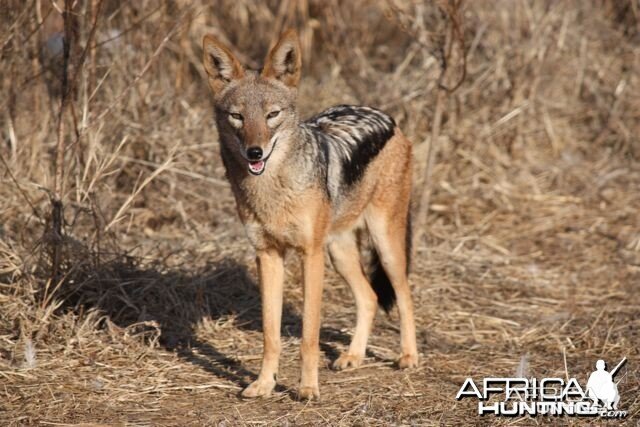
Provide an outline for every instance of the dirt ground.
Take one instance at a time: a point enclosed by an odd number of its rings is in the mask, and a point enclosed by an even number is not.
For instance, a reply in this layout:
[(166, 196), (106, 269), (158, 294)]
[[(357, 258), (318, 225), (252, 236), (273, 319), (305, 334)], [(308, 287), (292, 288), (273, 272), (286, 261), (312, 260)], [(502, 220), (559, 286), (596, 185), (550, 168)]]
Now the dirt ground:
[[(46, 78), (28, 79), (32, 69), (38, 71), (38, 39), (28, 36), (48, 30), (21, 2), (14, 2), (4, 18), (2, 90), (10, 101), (3, 105), (0, 176), (0, 424), (5, 425), (461, 425), (637, 425), (640, 415), (640, 141), (640, 56), (637, 2), (469, 2), (463, 9), (468, 71), (463, 85), (445, 100), (425, 236), (419, 243), (410, 273), (421, 357), (419, 368), (402, 371), (393, 366), (399, 347), (398, 312), (378, 313), (363, 367), (335, 373), (328, 366), (348, 345), (355, 321), (355, 307), (348, 287), (337, 277), (328, 260), (321, 336), (320, 401), (297, 402), (302, 295), (299, 260), (294, 253), (288, 258), (283, 325), (283, 348), (277, 389), (269, 399), (243, 400), (238, 394), (259, 372), (262, 347), (260, 302), (253, 251), (236, 216), (233, 198), (224, 176), (198, 45), (202, 33), (217, 31), (231, 42), (247, 64), (259, 65), (277, 27), (297, 26), (309, 57), (300, 89), (300, 111), (304, 117), (336, 103), (374, 104), (391, 113), (415, 145), (415, 194), (420, 195), (433, 122), (438, 64), (424, 42), (445, 27), (436, 6), (402, 2), (293, 2), (221, 1), (218, 7), (146, 0), (135, 5), (105, 1), (95, 38), (104, 41), (117, 29), (123, 36), (99, 46), (92, 84), (89, 62), (79, 84), (75, 112), (81, 136), (75, 143), (72, 119), (67, 120), (66, 182), (63, 236), (52, 234), (51, 202), (54, 180), (57, 108), (55, 90)], [(612, 366), (626, 356), (627, 362), (616, 376), (624, 419), (478, 416), (476, 399), (454, 399), (466, 377), (574, 377), (584, 386), (598, 358)], [(49, 281), (55, 247), (61, 248), (60, 282)], [(85, 26), (92, 9), (79, 1), (78, 15)]]

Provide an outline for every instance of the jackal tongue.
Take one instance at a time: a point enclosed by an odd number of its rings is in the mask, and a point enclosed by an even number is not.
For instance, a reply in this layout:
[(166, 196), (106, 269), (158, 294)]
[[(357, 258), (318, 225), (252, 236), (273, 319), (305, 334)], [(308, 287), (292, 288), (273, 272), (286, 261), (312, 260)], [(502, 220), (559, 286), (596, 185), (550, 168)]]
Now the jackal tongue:
[(249, 162), (249, 167), (252, 172), (260, 172), (263, 170), (265, 163), (263, 160), (259, 160), (261, 161)]

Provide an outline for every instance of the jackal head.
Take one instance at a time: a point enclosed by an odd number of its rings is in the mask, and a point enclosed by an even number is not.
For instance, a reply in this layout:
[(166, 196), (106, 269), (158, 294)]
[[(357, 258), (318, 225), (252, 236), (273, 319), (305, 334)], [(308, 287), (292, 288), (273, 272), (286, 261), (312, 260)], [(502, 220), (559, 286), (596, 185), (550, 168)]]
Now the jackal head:
[(217, 124), (223, 150), (232, 155), (254, 175), (261, 175), (265, 170), (268, 160), (272, 158), (272, 167), (284, 159), (284, 155), (278, 155), (278, 151), (285, 151), (298, 122), (296, 107), (297, 86), (300, 78), (301, 66), (301, 54), (299, 41), (295, 31), (289, 30), (282, 35), (277, 43), (267, 55), (263, 69), (259, 72), (245, 69), (227, 46), (211, 35), (205, 36), (203, 40), (204, 67), (208, 75), (208, 83), (213, 93)]

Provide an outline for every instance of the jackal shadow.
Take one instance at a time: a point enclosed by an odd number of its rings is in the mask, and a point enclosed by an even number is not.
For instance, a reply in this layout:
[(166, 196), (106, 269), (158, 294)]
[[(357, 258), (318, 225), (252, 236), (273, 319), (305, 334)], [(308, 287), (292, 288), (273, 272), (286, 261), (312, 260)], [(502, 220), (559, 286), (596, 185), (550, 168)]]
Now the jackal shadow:
[[(195, 332), (198, 323), (207, 318), (214, 322), (219, 319), (235, 318), (235, 326), (241, 330), (262, 331), (260, 291), (257, 283), (245, 266), (232, 259), (227, 258), (194, 271), (186, 268), (168, 268), (161, 264), (141, 266), (135, 258), (117, 257), (111, 261), (79, 269), (60, 291), (65, 303), (62, 309), (85, 310), (89, 308), (97, 308), (106, 314), (111, 322), (133, 334), (157, 338), (161, 347), (174, 352), (181, 358), (204, 369), (217, 377), (233, 382), (244, 388), (257, 377), (256, 373), (249, 370), (237, 359), (216, 348), (214, 344), (198, 337)], [(333, 361), (338, 355), (336, 344), (348, 345), (350, 338), (336, 329), (324, 327), (321, 331), (321, 350)], [(282, 321), (282, 337), (300, 337), (302, 320), (292, 306), (284, 302)], [(261, 336), (256, 341), (256, 346), (263, 344)]]

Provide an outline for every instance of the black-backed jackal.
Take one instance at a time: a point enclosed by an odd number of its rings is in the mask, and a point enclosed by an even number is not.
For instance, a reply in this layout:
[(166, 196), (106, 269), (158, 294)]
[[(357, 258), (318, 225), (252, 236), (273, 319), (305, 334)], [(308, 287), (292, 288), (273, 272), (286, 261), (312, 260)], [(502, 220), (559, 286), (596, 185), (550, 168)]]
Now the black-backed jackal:
[(226, 46), (210, 35), (203, 37), (204, 65), (213, 94), (222, 157), (235, 198), (239, 215), (256, 250), (262, 301), (264, 344), (262, 367), (258, 378), (242, 392), (245, 397), (267, 396), (271, 393), (276, 383), (281, 345), (280, 337), (284, 271), (283, 258), (288, 249), (298, 250), (303, 258), (304, 294), (299, 397), (303, 399), (318, 397), (319, 336), (324, 269), (324, 250), (326, 246), (337, 271), (349, 284), (354, 295), (357, 309), (357, 324), (349, 349), (334, 362), (335, 369), (360, 366), (378, 304), (388, 311), (397, 300), (401, 324), (401, 354), (398, 364), (400, 368), (415, 367), (418, 363), (412, 302), (407, 275), (410, 234), (408, 219), (411, 187), (411, 143), (396, 126), (392, 118), (374, 108), (342, 105), (331, 108), (305, 121), (300, 121), (296, 107), (297, 88), (301, 71), (301, 50), (296, 33), (291, 30), (284, 33), (269, 53), (262, 71), (246, 70)]

